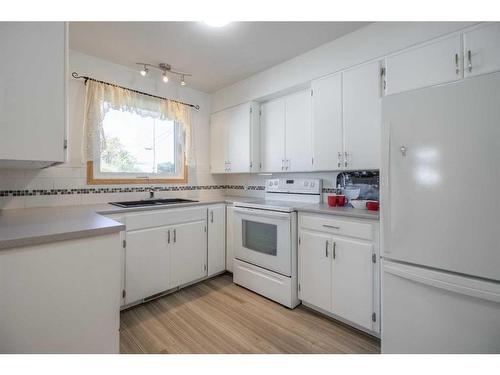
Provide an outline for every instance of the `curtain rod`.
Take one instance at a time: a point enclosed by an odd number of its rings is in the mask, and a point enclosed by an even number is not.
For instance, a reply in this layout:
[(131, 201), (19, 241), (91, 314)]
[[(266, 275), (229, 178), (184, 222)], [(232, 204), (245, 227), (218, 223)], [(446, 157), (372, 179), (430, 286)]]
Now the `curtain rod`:
[(84, 84), (86, 84), (88, 80), (116, 87), (133, 92), (151, 97), (160, 99), (164, 100), (168, 100), (184, 105), (191, 107), (199, 111), (200, 107), (201, 106), (170, 99), (166, 98), (132, 89), (118, 85), (103, 81), (99, 80), (86, 76), (79, 76), (77, 72), (73, 72), (72, 77), (76, 79), (84, 79)]

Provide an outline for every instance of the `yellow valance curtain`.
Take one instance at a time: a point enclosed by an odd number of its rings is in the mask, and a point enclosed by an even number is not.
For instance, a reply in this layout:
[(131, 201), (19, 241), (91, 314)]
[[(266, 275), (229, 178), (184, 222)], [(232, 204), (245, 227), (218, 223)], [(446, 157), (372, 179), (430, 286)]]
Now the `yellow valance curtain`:
[(142, 116), (162, 120), (170, 120), (179, 123), (184, 133), (186, 162), (190, 166), (194, 165), (193, 133), (191, 123), (191, 107), (172, 100), (158, 98), (142, 94), (116, 86), (92, 80), (88, 80), (86, 86), (86, 93), (84, 123), (83, 143), (82, 148), (83, 160), (88, 161), (93, 161), (96, 156), (95, 146), (100, 141), (105, 143), (105, 137), (102, 125), (106, 113), (110, 110), (117, 110), (129, 112)]

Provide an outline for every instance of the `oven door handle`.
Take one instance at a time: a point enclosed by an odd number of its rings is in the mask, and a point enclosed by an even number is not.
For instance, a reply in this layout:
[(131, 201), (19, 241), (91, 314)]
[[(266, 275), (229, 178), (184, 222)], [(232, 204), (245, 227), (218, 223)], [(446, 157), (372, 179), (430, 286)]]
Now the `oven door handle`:
[(290, 217), (291, 213), (286, 213), (274, 211), (265, 210), (257, 209), (242, 208), (236, 207), (238, 208), (234, 208), (234, 212), (243, 214), (256, 216), (263, 217), (275, 218), (288, 220)]

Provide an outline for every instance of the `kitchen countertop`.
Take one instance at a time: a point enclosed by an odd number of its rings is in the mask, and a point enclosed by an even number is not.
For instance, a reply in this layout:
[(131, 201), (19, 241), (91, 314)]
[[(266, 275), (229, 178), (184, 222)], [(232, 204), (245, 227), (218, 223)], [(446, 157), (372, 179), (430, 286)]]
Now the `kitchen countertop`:
[[(200, 200), (196, 202), (160, 206), (123, 208), (107, 204), (84, 205), (78, 206), (64, 206), (41, 208), (14, 209), (0, 210), (0, 250), (12, 248), (87, 237), (119, 232), (125, 229), (125, 225), (102, 215), (121, 214), (125, 213), (217, 204), (224, 203), (231, 204), (237, 201), (244, 202), (254, 201), (255, 197), (224, 196), (219, 198)], [(318, 204), (299, 205), (294, 209), (300, 212), (307, 212), (379, 220), (379, 212), (343, 207), (330, 207), (325, 203)]]
[(349, 217), (365, 219), (379, 220), (379, 211), (372, 211), (364, 209), (358, 209), (351, 207), (331, 207), (326, 203), (321, 203), (317, 204), (313, 204), (300, 206), (295, 209), (299, 212), (305, 212), (321, 214), (326, 214)]
[(123, 208), (107, 204), (84, 205), (78, 206), (64, 206), (41, 208), (12, 209), (0, 210), (0, 250), (19, 247), (101, 235), (119, 232), (125, 229), (125, 225), (102, 215), (106, 215), (151, 210), (185, 207), (223, 203), (232, 203), (236, 200), (240, 201), (256, 199), (248, 197), (234, 197), (228, 196), (217, 199), (201, 200), (197, 202), (176, 204), (165, 206)]

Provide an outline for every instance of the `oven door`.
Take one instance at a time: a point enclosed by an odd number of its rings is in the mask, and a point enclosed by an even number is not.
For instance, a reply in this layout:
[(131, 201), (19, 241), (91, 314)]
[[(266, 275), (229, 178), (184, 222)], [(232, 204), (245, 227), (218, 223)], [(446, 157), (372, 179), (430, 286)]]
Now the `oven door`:
[(235, 257), (240, 260), (250, 263), (286, 276), (291, 276), (291, 261), (292, 251), (291, 232), (292, 218), (295, 213), (287, 213), (267, 210), (236, 207), (234, 210), (234, 233)]

